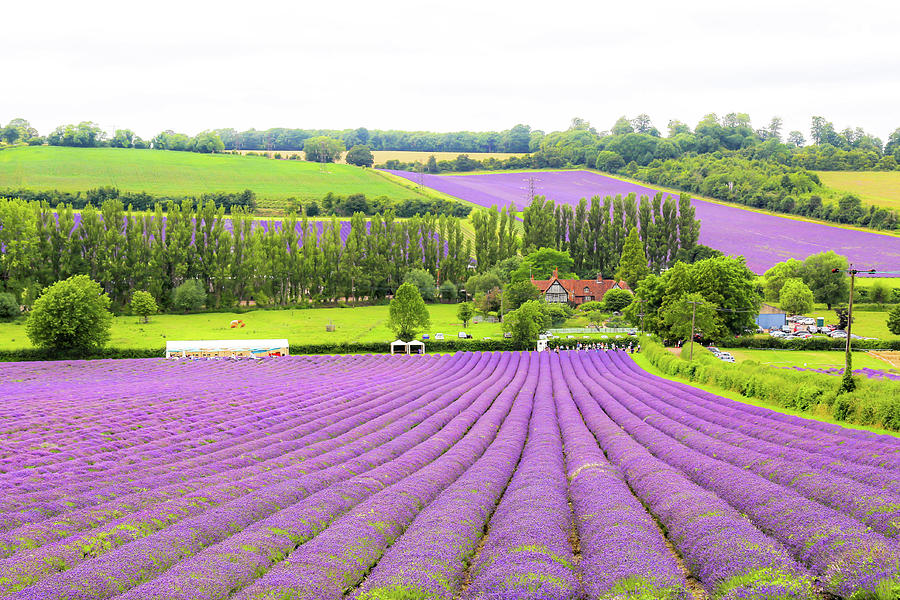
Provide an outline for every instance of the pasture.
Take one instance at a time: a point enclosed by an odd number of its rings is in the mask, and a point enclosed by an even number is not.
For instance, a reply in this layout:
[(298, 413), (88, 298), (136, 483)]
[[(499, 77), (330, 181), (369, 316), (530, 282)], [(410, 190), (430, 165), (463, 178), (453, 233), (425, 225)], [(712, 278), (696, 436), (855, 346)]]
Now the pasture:
[(6, 452), (1, 458), (0, 596), (47, 600), (82, 598), (134, 600), (374, 600), (428, 598), (438, 600), (627, 598), (631, 600), (732, 599), (890, 598), (900, 572), (900, 486), (895, 475), (900, 457), (898, 438), (775, 413), (652, 375), (621, 351), (465, 353), (435, 356), (301, 356), (260, 361), (143, 359), (0, 365), (0, 422), (4, 423)]
[(338, 164), (325, 165), (300, 161), (280, 161), (227, 154), (202, 154), (187, 152), (109, 148), (77, 148), (39, 146), (10, 148), (0, 151), (0, 190), (24, 188), (39, 190), (55, 189), (68, 192), (76, 192), (104, 186), (113, 186), (121, 190), (171, 196), (198, 195), (209, 192), (239, 192), (249, 188), (262, 200), (283, 200), (291, 197), (303, 200), (319, 199), (329, 192), (341, 195), (364, 193), (369, 197), (386, 196), (398, 200), (424, 197), (417, 189), (400, 186), (370, 169)]
[(849, 171), (817, 171), (816, 173), (826, 186), (845, 193), (851, 193), (859, 197), (863, 203), (900, 210), (900, 171), (869, 171), (865, 172)]
[[(291, 344), (307, 344), (392, 341), (395, 337), (387, 325), (388, 305), (345, 308), (326, 308), (287, 310), (256, 310), (244, 313), (161, 314), (153, 316), (146, 325), (136, 316), (118, 316), (113, 319), (109, 346), (120, 348), (141, 348), (148, 349), (164, 347), (167, 340), (192, 339), (258, 339), (287, 338)], [(428, 304), (432, 326), (426, 333), (443, 333), (448, 339), (464, 329), (456, 317), (457, 304)], [(31, 344), (25, 333), (23, 318), (13, 322), (0, 323), (0, 349), (30, 348)], [(487, 337), (502, 338), (501, 324), (497, 323), (470, 323), (466, 330), (476, 339)], [(242, 319), (247, 327), (230, 329), (230, 321)], [(336, 329), (328, 333), (325, 326), (332, 322)]]

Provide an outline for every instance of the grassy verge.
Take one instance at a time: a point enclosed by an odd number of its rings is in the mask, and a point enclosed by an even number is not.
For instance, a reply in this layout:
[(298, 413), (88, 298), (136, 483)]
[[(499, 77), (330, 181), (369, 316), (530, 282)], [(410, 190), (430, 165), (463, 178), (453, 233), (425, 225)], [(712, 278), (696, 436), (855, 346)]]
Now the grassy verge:
[(879, 434), (891, 435), (900, 438), (900, 432), (890, 431), (879, 427), (851, 424), (836, 420), (826, 415), (812, 414), (791, 409), (776, 404), (745, 396), (740, 393), (712, 384), (695, 382), (686, 378), (667, 374), (652, 364), (645, 353), (635, 353), (632, 357), (639, 366), (649, 373), (668, 380), (684, 384), (739, 402), (806, 419), (828, 423), (851, 429), (857, 429)]

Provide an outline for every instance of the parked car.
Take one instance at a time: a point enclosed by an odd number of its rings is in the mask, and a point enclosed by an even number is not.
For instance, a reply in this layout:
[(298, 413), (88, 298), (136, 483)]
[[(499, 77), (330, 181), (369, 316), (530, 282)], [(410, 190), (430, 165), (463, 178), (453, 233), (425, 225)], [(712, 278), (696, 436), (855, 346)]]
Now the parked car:
[(434, 337), (435, 340), (444, 340), (444, 334), (442, 333), (436, 333)]

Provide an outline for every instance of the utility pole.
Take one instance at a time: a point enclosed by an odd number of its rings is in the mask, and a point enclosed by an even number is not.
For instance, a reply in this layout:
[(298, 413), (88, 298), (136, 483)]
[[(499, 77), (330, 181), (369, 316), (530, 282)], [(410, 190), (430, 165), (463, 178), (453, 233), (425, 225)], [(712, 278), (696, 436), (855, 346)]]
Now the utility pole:
[[(832, 273), (845, 272), (851, 276), (848, 306), (847, 325), (846, 332), (847, 334), (845, 346), (845, 367), (840, 390), (848, 392), (852, 391), (857, 387), (853, 379), (852, 374), (851, 339), (852, 321), (853, 295), (854, 291), (855, 277), (860, 271), (856, 269), (850, 263), (850, 268), (846, 270), (840, 269), (832, 269)], [(875, 268), (862, 272), (870, 274), (876, 274)]]
[(643, 334), (644, 332), (644, 318), (645, 314), (643, 306), (649, 300), (643, 299), (638, 299), (636, 300), (641, 306), (641, 312), (636, 316), (639, 316), (641, 320), (640, 323), (640, 333)]
[(696, 305), (703, 303), (699, 301), (689, 301), (688, 303), (692, 305), (692, 319), (691, 323), (690, 350), (690, 359), (692, 362), (693, 356), (694, 332), (695, 327)]

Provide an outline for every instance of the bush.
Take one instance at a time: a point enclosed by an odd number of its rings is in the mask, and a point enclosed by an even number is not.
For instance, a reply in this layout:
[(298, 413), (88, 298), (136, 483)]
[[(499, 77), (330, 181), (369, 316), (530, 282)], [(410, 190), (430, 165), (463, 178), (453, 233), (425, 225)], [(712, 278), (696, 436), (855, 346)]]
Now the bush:
[(450, 301), (455, 301), (458, 297), (458, 290), (456, 285), (452, 281), (446, 280), (441, 284), (439, 289), (440, 295), (443, 300)]
[(603, 303), (606, 310), (611, 312), (624, 310), (623, 309), (632, 303), (633, 295), (629, 292), (622, 289), (613, 288), (607, 291), (603, 297)]
[(102, 347), (109, 339), (112, 316), (108, 309), (110, 305), (110, 299), (103, 291), (99, 284), (93, 281), (86, 275), (76, 275), (47, 287), (35, 302), (26, 322), (25, 329), (29, 338), (36, 347), (50, 351), (69, 351), (75, 354), (85, 354)]
[(20, 306), (13, 294), (9, 293), (0, 293), (0, 319), (12, 319), (21, 314)]
[(435, 280), (432, 274), (426, 270), (422, 269), (413, 269), (406, 273), (403, 283), (409, 283), (418, 289), (419, 293), (424, 300), (432, 302), (435, 298)]
[(200, 310), (203, 306), (206, 300), (206, 292), (201, 283), (197, 280), (193, 279), (184, 282), (173, 291), (173, 307), (177, 310), (185, 312)]

